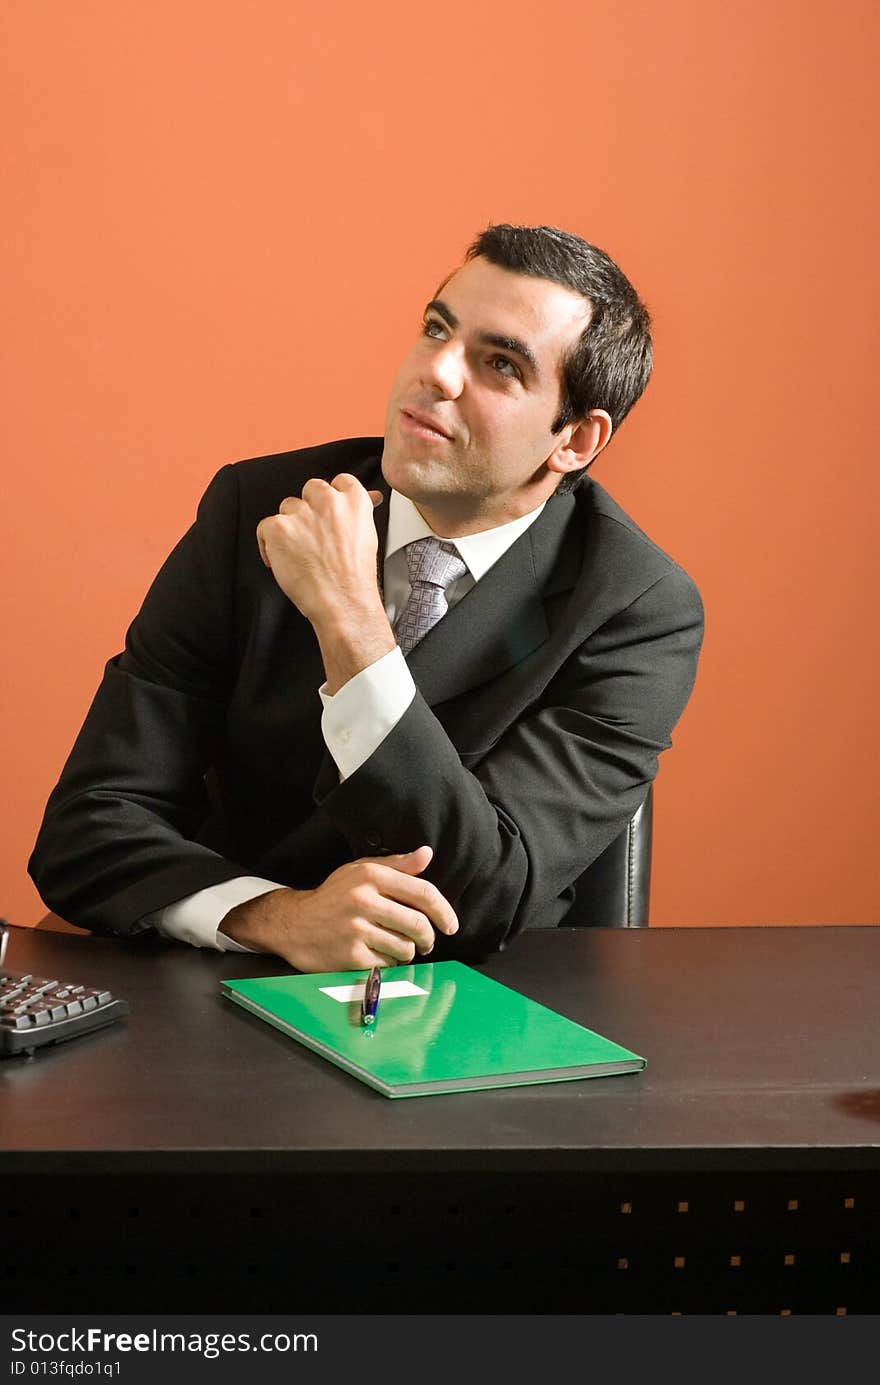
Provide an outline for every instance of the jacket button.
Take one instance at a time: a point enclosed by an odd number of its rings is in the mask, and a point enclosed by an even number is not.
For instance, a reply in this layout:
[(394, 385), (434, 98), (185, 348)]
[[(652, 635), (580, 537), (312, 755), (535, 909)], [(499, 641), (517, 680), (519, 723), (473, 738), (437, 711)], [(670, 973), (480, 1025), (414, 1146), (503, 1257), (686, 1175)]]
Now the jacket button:
[(376, 832), (370, 832), (365, 835), (365, 840), (368, 846), (372, 848), (379, 848), (382, 844), (382, 839), (380, 834)]

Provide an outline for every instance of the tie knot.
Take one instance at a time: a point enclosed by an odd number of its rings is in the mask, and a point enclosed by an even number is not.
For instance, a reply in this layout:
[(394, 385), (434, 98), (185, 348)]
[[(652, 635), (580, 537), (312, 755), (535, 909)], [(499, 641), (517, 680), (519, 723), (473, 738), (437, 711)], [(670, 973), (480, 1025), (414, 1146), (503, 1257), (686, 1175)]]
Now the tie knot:
[(426, 583), (444, 590), (467, 572), (466, 566), (452, 543), (429, 536), (412, 542), (405, 547), (410, 582), (413, 587), (418, 583)]

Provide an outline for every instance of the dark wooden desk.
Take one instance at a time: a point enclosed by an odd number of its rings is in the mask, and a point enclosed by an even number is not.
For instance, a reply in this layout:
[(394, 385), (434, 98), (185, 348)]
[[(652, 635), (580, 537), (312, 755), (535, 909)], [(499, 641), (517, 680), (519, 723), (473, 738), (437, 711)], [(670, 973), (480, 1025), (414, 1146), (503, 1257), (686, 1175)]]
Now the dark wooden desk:
[(587, 931), (528, 934), (482, 970), (648, 1057), (643, 1075), (391, 1102), (221, 998), (219, 979), (285, 970), (271, 959), (195, 951), (171, 942), (127, 943), (15, 929), (6, 959), (9, 969), (107, 985), (130, 1002), (131, 1016), (108, 1030), (0, 1067), (0, 1161), (4, 1252), (0, 1260), (0, 1298), (8, 1311), (137, 1311), (489, 1312), (877, 1312), (880, 1308), (878, 1222), (880, 1203), (880, 928)]

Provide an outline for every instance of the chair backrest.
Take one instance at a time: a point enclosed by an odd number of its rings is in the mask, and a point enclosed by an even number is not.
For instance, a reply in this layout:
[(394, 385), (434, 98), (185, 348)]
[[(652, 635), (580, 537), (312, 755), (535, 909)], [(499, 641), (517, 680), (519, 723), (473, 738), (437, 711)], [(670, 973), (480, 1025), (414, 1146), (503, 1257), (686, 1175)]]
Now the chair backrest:
[(653, 806), (653, 787), (649, 786), (646, 797), (628, 825), (576, 881), (574, 904), (561, 922), (560, 927), (643, 927), (648, 926), (652, 844)]

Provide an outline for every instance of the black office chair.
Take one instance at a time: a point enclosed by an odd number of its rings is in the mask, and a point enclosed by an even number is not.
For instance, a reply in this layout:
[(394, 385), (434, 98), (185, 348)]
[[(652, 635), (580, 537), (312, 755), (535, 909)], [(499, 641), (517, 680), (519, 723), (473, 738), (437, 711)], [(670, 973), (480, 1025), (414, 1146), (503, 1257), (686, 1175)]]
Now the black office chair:
[(574, 903), (560, 923), (560, 927), (643, 927), (648, 926), (652, 845), (653, 803), (653, 786), (650, 786), (646, 797), (628, 825), (576, 881)]

